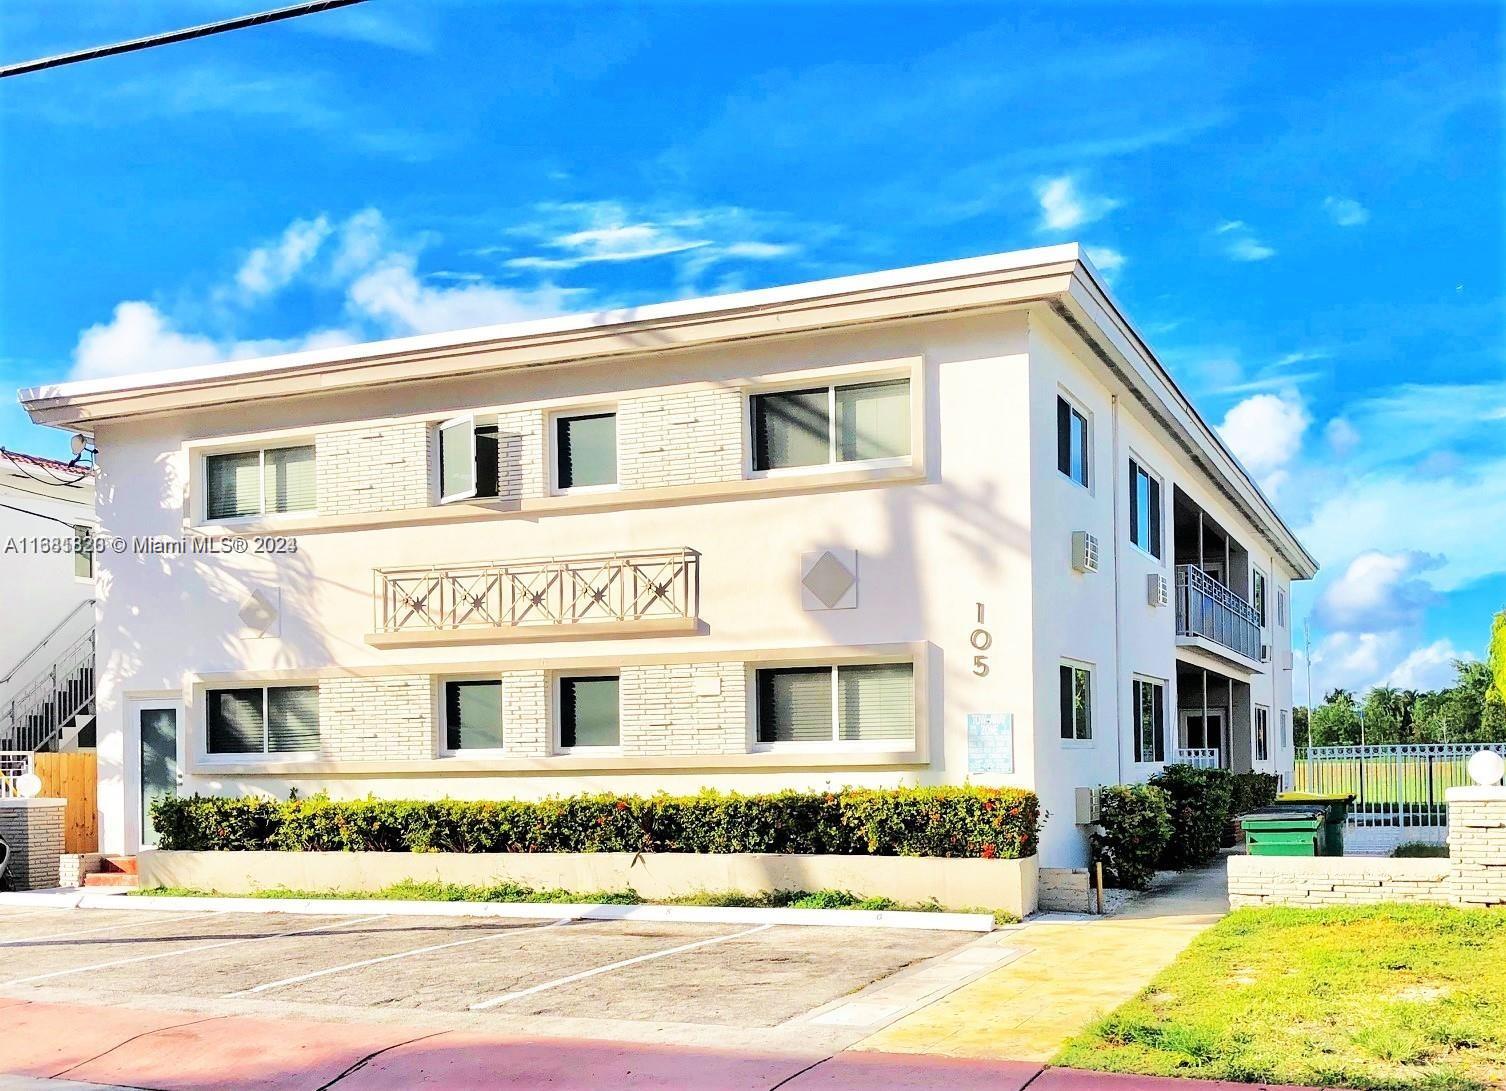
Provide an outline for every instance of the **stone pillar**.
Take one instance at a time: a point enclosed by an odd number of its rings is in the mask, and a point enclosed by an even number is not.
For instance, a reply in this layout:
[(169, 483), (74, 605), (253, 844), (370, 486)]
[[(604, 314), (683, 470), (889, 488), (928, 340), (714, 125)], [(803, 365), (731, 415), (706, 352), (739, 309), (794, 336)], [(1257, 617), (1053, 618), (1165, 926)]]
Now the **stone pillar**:
[(10, 855), (4, 878), (11, 890), (26, 890), (59, 887), (60, 857), (64, 848), (64, 800), (39, 798), (0, 798), (0, 835), (9, 847)]
[(1506, 786), (1472, 786), (1451, 788), (1446, 791), (1449, 826), (1448, 839), (1450, 851), (1450, 895), (1457, 904), (1470, 907), (1506, 905)]

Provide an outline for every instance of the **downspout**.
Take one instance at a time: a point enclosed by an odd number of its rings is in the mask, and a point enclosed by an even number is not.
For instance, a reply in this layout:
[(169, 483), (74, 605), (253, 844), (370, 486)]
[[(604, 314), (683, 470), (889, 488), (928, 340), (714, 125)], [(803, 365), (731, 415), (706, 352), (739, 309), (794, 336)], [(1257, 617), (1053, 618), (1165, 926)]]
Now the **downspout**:
[[(1122, 587), (1120, 527), (1120, 505), (1121, 495), (1119, 471), (1122, 464), (1119, 447), (1119, 402), (1117, 394), (1111, 394), (1111, 453), (1113, 462), (1111, 474), (1112, 498), (1112, 530), (1114, 574), (1113, 589), (1114, 619), (1114, 696), (1116, 712), (1122, 707), (1122, 662), (1121, 595)], [(1116, 748), (1117, 782), (1124, 783), (1123, 727), (1116, 714)]]

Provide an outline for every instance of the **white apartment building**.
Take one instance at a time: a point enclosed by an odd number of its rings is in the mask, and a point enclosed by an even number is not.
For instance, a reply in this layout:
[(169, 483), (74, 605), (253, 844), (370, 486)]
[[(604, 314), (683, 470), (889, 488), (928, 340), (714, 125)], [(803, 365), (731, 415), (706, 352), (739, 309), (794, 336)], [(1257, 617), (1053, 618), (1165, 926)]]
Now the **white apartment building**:
[(36, 749), (91, 745), (92, 649), (94, 581), (93, 558), (89, 545), (95, 518), (94, 472), (88, 467), (0, 448), (0, 606), (4, 612), (0, 631), (0, 795), (9, 790), (7, 776), (26, 771), (28, 753)]
[(98, 687), (101, 848), (119, 853), (152, 842), (142, 803), (156, 792), (503, 799), (593, 791), (645, 793), (977, 782), (1035, 789), (1048, 812), (1041, 863), (1060, 868), (1086, 861), (1086, 831), (1075, 823), (1074, 788), (1143, 779), (1176, 759), (1279, 772), (1291, 769), (1290, 581), (1313, 577), (1317, 566), (1120, 312), (1075, 244), (774, 289), (23, 391), (32, 419), (93, 435), (100, 451), (100, 533), (122, 549), (99, 556)]

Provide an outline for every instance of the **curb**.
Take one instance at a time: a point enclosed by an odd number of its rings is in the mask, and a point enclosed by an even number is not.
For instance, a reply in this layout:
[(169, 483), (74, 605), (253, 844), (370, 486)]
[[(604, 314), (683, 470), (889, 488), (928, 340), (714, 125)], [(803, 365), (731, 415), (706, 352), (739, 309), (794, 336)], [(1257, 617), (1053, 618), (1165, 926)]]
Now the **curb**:
[(312, 915), (402, 915), (448, 917), (495, 917), (516, 919), (641, 921), (728, 924), (771, 924), (797, 926), (852, 927), (975, 932), (992, 932), (995, 926), (992, 914), (972, 913), (774, 908), (681, 906), (644, 904), (632, 905), (581, 903), (500, 903), (333, 899), (286, 899), (215, 897), (182, 897), (85, 893), (32, 894), (23, 902), (0, 897), (0, 904), (21, 904), (41, 908), (69, 908), (138, 911), (273, 913)]

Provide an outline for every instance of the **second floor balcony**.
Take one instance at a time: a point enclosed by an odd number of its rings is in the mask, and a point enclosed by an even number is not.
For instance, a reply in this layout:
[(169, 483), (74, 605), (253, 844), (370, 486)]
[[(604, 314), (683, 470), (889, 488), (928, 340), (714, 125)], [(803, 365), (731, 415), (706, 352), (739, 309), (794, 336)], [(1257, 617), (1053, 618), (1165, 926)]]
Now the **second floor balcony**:
[(374, 573), (374, 631), (365, 639), (375, 647), (583, 639), (696, 632), (699, 628), (699, 553), (685, 548), (492, 562), (377, 569)]
[(1195, 645), (1205, 642), (1214, 646), (1210, 651), (1235, 653), (1241, 665), (1258, 670), (1263, 659), (1261, 622), (1256, 608), (1196, 565), (1184, 564), (1176, 567), (1176, 620), (1178, 640)]

